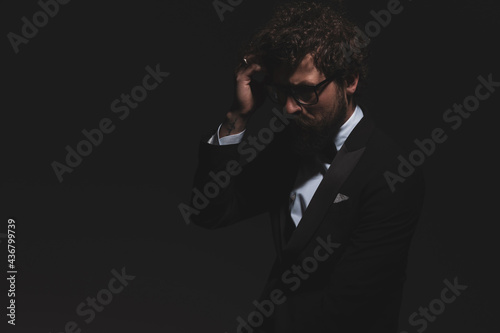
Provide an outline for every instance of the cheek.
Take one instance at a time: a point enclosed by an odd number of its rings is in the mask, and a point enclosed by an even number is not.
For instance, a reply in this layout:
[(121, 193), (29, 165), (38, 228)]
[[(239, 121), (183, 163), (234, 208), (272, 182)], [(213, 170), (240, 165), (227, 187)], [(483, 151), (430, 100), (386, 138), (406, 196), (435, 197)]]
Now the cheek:
[(311, 106), (307, 108), (303, 107), (303, 111), (302, 115), (303, 117), (311, 120), (315, 120), (322, 119), (323, 117), (323, 111), (324, 113), (323, 107), (319, 106), (320, 105), (314, 105), (316, 106)]
[(307, 118), (312, 119), (316, 121), (320, 121), (332, 118), (334, 112), (341, 101), (338, 99), (342, 97), (337, 90), (333, 85), (329, 85), (321, 94), (318, 102), (316, 105), (305, 108), (304, 106), (304, 114)]
[(315, 106), (313, 114), (315, 115), (315, 117), (325, 118), (329, 116), (329, 114), (331, 114), (334, 109), (334, 101), (331, 99), (326, 99), (321, 101), (316, 105)]
[(335, 108), (335, 107), (338, 103), (338, 94), (335, 88), (331, 87), (327, 87), (329, 88), (323, 92), (324, 93), (320, 95), (320, 99), (318, 104), (317, 105), (321, 110), (321, 112), (332, 112)]

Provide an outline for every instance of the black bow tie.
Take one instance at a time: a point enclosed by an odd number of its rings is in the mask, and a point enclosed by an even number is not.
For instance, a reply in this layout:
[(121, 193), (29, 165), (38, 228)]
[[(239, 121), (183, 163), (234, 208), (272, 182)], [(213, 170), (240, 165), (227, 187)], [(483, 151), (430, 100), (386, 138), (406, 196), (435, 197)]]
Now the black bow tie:
[(332, 142), (331, 144), (325, 146), (325, 147), (318, 155), (319, 162), (331, 164), (337, 152), (336, 145)]

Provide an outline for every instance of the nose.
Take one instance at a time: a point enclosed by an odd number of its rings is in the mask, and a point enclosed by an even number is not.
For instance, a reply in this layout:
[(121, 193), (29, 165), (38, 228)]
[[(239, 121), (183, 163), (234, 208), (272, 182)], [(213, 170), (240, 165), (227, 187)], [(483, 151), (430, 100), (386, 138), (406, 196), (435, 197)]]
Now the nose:
[(301, 112), (302, 108), (292, 96), (287, 96), (287, 99), (284, 107), (285, 111), (289, 114), (296, 114)]

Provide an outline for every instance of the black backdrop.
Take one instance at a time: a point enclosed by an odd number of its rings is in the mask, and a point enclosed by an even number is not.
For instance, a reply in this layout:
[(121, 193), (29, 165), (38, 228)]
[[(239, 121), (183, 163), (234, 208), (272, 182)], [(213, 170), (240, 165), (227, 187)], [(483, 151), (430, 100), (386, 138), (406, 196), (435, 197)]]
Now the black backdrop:
[[(72, 1), (59, 7), (59, 12), (15, 53), (8, 36), (9, 32), (20, 35), (24, 16), (30, 19), (40, 8), (36, 1), (1, 1), (2, 61), (2, 193), (0, 233), (7, 234), (8, 217), (16, 220), (16, 327), (7, 324), (8, 283), (1, 284), (1, 327), (18, 332), (63, 332), (67, 322), (74, 321), (83, 332), (236, 332), (236, 316), (246, 316), (263, 285), (274, 256), (267, 215), (222, 230), (208, 231), (185, 223), (177, 206), (189, 200), (200, 135), (220, 123), (232, 98), (232, 73), (238, 47), (269, 17), (275, 1), (243, 1), (220, 20), (211, 1)], [(475, 92), (479, 74), (499, 82), (498, 59), (499, 6), (492, 0), (462, 1), (403, 0), (401, 13), (393, 16), (391, 22), (372, 38), (371, 75), (362, 99), (383, 129), (409, 151), (415, 149), (414, 140), (428, 138), (435, 127), (444, 127), (448, 138), (423, 164), (427, 179), (426, 206), (412, 245), (400, 321), (400, 331), (418, 332), (408, 321), (409, 316), (440, 296), (445, 279), (469, 286), (466, 290), (425, 328), (427, 332), (491, 332), (498, 325), (493, 316), (498, 312), (498, 297), (496, 187), (498, 183), (495, 140), (500, 91), (494, 93), (455, 131), (441, 119), (446, 110)], [(66, 144), (74, 148), (84, 137), (81, 131), (96, 128), (103, 117), (111, 119), (115, 128), (71, 173), (65, 173), (60, 183), (51, 165), (55, 160), (64, 164)], [(142, 82), (146, 66), (157, 67), (171, 74), (122, 120), (110, 109), (111, 102)], [(75, 311), (79, 304), (108, 286), (113, 270), (122, 270), (136, 278), (87, 324)], [(369, 11), (387, 8), (388, 0), (360, 1), (345, 1), (348, 12), (361, 28), (373, 18)], [(1, 255), (3, 282), (7, 271), (7, 239), (0, 238)], [(257, 129), (263, 117), (251, 126)]]

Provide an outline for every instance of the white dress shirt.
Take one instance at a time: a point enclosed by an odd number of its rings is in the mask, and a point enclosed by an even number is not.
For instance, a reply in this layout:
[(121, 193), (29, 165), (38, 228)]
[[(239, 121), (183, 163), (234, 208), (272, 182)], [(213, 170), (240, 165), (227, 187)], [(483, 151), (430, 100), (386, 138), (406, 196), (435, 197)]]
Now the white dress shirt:
[[(295, 184), (290, 194), (290, 208), (291, 217), (297, 227), (316, 190), (317, 189), (330, 165), (329, 163), (321, 163), (321, 165), (306, 164), (302, 164), (299, 169)], [(349, 135), (363, 117), (363, 113), (360, 107), (356, 106), (355, 110), (348, 120), (342, 125), (334, 141), (338, 152), (339, 151)], [(242, 141), (245, 130), (239, 133), (220, 138), (219, 135), (221, 124), (216, 132), (208, 141), (209, 144), (217, 144), (221, 145), (238, 144)]]

